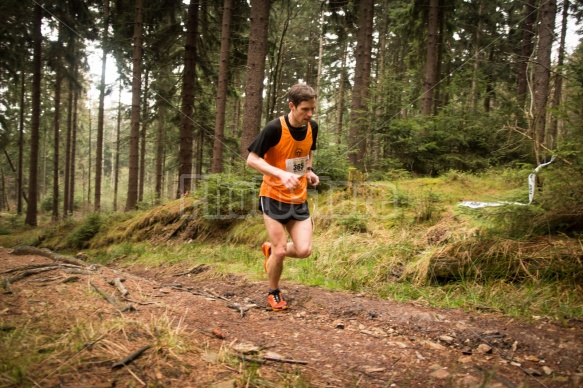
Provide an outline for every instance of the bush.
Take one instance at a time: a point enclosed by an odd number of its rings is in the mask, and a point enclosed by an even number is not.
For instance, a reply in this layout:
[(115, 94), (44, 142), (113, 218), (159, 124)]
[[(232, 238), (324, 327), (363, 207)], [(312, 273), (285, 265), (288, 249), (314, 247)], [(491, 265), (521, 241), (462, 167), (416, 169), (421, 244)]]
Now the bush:
[(67, 242), (70, 247), (78, 249), (82, 249), (88, 246), (89, 241), (98, 233), (102, 224), (102, 220), (99, 213), (92, 213), (85, 219), (83, 223), (73, 230), (67, 237)]

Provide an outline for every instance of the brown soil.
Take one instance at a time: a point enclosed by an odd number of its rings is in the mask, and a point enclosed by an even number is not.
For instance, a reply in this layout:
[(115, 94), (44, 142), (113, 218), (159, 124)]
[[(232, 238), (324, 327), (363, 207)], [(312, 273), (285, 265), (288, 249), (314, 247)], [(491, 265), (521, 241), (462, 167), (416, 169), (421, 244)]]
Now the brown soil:
[[(292, 307), (280, 313), (266, 310), (266, 282), (251, 282), (241, 277), (217, 275), (210, 267), (201, 267), (189, 275), (175, 276), (189, 269), (178, 267), (149, 269), (134, 267), (117, 268), (113, 266), (96, 268), (95, 274), (69, 274), (60, 269), (33, 275), (12, 283), (12, 292), (0, 295), (0, 345), (5, 346), (7, 336), (25, 328), (35, 342), (32, 353), (51, 354), (28, 368), (29, 378), (22, 386), (99, 386), (230, 387), (234, 386), (345, 387), (575, 387), (583, 384), (583, 322), (576, 320), (560, 323), (543, 318), (528, 322), (491, 312), (467, 312), (455, 309), (438, 309), (412, 303), (402, 303), (343, 292), (336, 292), (284, 282), (284, 294)], [(4, 278), (15, 275), (5, 271), (26, 265), (54, 262), (45, 257), (31, 255), (17, 256), (0, 247), (0, 270)], [(128, 365), (113, 370), (112, 365), (146, 344), (153, 346)], [(137, 310), (121, 312), (98, 293), (93, 286), (116, 298), (121, 306), (132, 304)], [(122, 299), (119, 292), (107, 281), (117, 277), (124, 278), (130, 301)], [(9, 386), (5, 364), (0, 370), (0, 385)], [(169, 341), (163, 330), (180, 334)], [(253, 306), (243, 313), (236, 306)], [(80, 344), (70, 349), (72, 340)]]

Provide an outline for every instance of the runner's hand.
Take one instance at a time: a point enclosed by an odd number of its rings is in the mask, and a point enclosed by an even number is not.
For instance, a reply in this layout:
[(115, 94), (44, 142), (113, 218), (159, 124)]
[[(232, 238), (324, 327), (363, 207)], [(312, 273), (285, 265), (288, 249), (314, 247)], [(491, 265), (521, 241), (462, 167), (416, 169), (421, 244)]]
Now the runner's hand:
[(290, 190), (293, 190), (298, 188), (300, 184), (299, 178), (296, 174), (285, 171), (282, 170), (279, 177), (281, 181), (286, 188)]
[(319, 183), (319, 177), (313, 171), (309, 170), (308, 170), (306, 174), (306, 176), (308, 183), (312, 186), (317, 186)]

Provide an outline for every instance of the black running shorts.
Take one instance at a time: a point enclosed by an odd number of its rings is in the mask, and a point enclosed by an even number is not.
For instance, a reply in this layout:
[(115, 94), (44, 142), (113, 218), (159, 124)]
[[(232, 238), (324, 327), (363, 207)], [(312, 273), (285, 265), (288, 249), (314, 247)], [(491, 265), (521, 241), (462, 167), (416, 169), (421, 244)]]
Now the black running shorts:
[(271, 218), (285, 225), (291, 220), (303, 221), (309, 219), (310, 215), (307, 201), (300, 204), (290, 204), (281, 202), (271, 198), (270, 197), (260, 196), (259, 206), (259, 210)]

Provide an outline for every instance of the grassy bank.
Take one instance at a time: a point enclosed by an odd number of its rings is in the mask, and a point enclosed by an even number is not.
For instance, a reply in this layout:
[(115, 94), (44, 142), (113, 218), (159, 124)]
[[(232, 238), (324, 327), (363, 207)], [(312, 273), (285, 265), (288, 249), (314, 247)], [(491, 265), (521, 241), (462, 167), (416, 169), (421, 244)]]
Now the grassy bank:
[[(513, 170), (499, 170), (479, 175), (452, 172), (437, 178), (402, 179), (382, 182), (328, 182), (330, 190), (310, 193), (310, 207), (315, 223), (314, 252), (308, 260), (287, 260), (283, 281), (299, 283), (436, 306), (492, 311), (529, 319), (543, 317), (564, 320), (583, 316), (583, 275), (581, 235), (576, 233), (541, 233), (534, 225), (544, 212), (536, 203), (530, 206), (512, 205), (474, 210), (458, 206), (462, 200), (528, 202), (527, 171)], [(267, 238), (260, 215), (254, 210), (253, 191), (247, 184), (213, 182), (204, 190), (227, 190), (228, 195), (214, 196), (211, 204), (200, 194), (147, 210), (124, 214), (101, 214), (30, 230), (22, 229), (18, 219), (4, 220), (0, 244), (5, 246), (34, 245), (72, 254), (82, 250), (94, 261), (104, 264), (160, 266), (210, 264), (219, 272), (241, 274), (257, 280), (264, 278), (260, 245)]]

